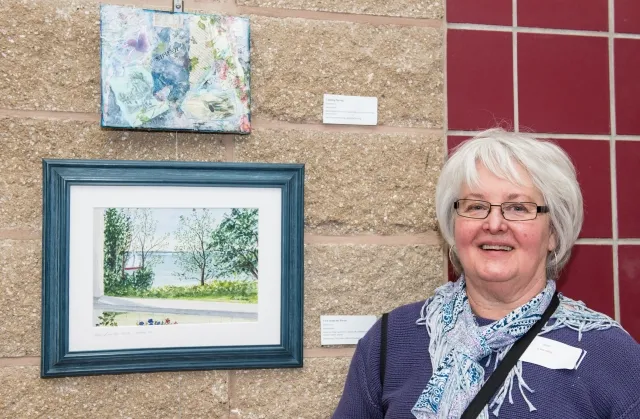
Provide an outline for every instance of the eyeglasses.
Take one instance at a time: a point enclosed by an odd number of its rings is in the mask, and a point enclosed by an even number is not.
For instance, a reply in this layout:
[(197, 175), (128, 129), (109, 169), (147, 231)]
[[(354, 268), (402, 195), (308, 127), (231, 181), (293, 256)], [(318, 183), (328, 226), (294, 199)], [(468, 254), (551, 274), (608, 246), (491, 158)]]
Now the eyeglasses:
[(501, 208), (502, 215), (506, 220), (515, 221), (524, 221), (536, 219), (538, 213), (549, 213), (549, 206), (540, 206), (532, 202), (506, 202), (499, 204), (492, 204), (489, 202), (480, 200), (460, 199), (454, 202), (454, 204), (457, 214), (463, 217), (475, 219), (484, 219), (488, 217), (492, 207), (496, 206)]

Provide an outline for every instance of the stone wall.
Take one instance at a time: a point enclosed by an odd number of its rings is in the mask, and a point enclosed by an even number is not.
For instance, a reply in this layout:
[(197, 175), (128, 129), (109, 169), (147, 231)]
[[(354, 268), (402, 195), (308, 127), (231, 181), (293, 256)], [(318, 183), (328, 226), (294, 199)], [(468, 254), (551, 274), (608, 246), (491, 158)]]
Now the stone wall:
[[(3, 0), (0, 8), (0, 234), (0, 417), (135, 418), (177, 417), (188, 418), (326, 418), (332, 413), (341, 393), (353, 347), (324, 348), (320, 347), (320, 314), (379, 314), (396, 306), (425, 298), (445, 279), (444, 256), (436, 230), (433, 192), (444, 154), (443, 6), (441, 0), (354, 0), (186, 0), (185, 10), (249, 16), (252, 25), (252, 134), (247, 136), (102, 130), (99, 125), (99, 2), (95, 0)], [(306, 164), (304, 369), (182, 372), (53, 379), (39, 379), (41, 279), (41, 158), (185, 160), (259, 162), (293, 162)], [(375, 96), (379, 97), (379, 125), (375, 127), (329, 126), (321, 125), (322, 93)], [(117, 0), (112, 3), (167, 10), (171, 0)]]

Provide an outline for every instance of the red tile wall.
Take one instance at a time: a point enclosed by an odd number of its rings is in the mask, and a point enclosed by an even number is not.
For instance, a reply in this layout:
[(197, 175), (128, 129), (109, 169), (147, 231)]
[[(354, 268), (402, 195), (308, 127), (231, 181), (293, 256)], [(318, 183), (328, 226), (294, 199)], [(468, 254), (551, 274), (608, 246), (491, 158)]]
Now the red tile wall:
[(517, 21), (519, 26), (530, 27), (549, 28), (581, 30), (608, 31), (608, 0), (518, 0)]
[(512, 22), (512, 0), (449, 0), (447, 3), (447, 21), (453, 23), (467, 23), (486, 24), (511, 26)]
[(581, 186), (584, 203), (584, 223), (580, 234), (580, 238), (612, 238), (612, 213), (611, 196), (610, 149), (608, 141), (563, 139), (561, 140), (554, 140), (571, 158), (576, 168), (578, 181)]
[(616, 113), (617, 134), (622, 135), (640, 135), (640, 39), (614, 39), (614, 57), (615, 63), (614, 67), (615, 81)]
[(512, 34), (504, 32), (472, 31), (465, 30), (449, 30), (447, 34), (448, 122), (449, 128), (457, 130), (472, 130), (492, 127), (504, 120), (511, 125), (513, 120), (513, 73)]
[(640, 237), (640, 219), (638, 210), (640, 207), (640, 180), (638, 175), (640, 168), (640, 142), (634, 141), (618, 141), (616, 145), (617, 182), (618, 202), (618, 216), (619, 236), (622, 238), (636, 238)]
[(585, 203), (585, 222), (571, 260), (558, 281), (559, 289), (568, 296), (585, 301), (592, 308), (615, 317), (640, 342), (640, 305), (635, 303), (640, 297), (640, 126), (640, 0), (614, 0), (612, 11), (607, 0), (447, 0), (447, 145), (449, 149), (483, 129), (500, 125), (519, 132), (526, 132), (556, 143), (568, 153), (574, 162)]
[(585, 134), (609, 134), (610, 128), (608, 42), (607, 38), (522, 33), (518, 35), (518, 77), (520, 125), (539, 132)]
[(619, 266), (620, 300), (620, 319), (623, 327), (638, 339), (640, 335), (640, 310), (638, 310), (638, 303), (640, 296), (640, 246), (623, 246), (618, 248)]
[(573, 247), (571, 260), (561, 274), (557, 284), (559, 291), (572, 298), (583, 301), (590, 308), (614, 317), (613, 255), (612, 246), (602, 245), (577, 245)]
[(615, 33), (629, 33), (640, 34), (640, 3), (636, 0), (614, 0), (614, 7)]

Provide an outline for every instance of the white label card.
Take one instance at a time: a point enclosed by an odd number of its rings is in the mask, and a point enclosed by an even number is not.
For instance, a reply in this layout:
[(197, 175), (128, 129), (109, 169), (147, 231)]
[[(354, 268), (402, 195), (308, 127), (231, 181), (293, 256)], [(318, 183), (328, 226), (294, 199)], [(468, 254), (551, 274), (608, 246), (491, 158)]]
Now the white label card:
[(553, 340), (537, 335), (534, 339), (519, 360), (542, 366), (551, 369), (567, 369), (572, 370), (578, 368), (583, 359), (586, 354), (584, 350)]
[(377, 317), (373, 315), (363, 315), (359, 316), (351, 315), (342, 316), (330, 315), (323, 315), (321, 318), (321, 345), (330, 345), (357, 344), (358, 340), (366, 334), (366, 333), (376, 321)]
[(328, 124), (374, 125), (377, 125), (377, 112), (378, 102), (377, 97), (348, 96), (340, 95), (325, 94), (323, 105), (323, 123)]

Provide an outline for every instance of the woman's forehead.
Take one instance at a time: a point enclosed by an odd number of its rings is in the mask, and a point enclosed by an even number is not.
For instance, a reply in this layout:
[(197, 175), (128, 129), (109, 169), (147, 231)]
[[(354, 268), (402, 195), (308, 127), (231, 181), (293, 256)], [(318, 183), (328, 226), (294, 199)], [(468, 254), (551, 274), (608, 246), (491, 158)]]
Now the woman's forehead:
[(542, 194), (534, 184), (528, 172), (519, 164), (515, 164), (518, 175), (518, 182), (515, 182), (503, 175), (494, 173), (479, 163), (476, 168), (477, 172), (477, 177), (474, 182), (464, 183), (461, 188), (461, 197), (469, 199), (480, 199), (487, 200), (499, 198), (506, 201), (513, 200), (527, 200), (534, 201), (542, 198)]

